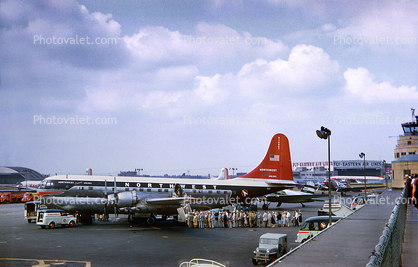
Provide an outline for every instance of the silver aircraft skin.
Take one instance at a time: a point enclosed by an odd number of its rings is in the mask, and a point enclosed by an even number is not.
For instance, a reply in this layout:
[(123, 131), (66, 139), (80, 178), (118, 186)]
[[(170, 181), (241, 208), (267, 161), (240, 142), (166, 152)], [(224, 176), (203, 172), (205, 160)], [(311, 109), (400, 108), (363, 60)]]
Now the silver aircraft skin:
[(304, 203), (318, 201), (325, 201), (322, 199), (320, 199), (321, 195), (315, 195), (315, 184), (312, 182), (308, 182), (301, 191), (297, 191), (285, 189), (276, 193), (266, 195), (264, 198), (267, 203), (263, 204), (263, 209), (267, 209), (271, 202), (277, 203), (277, 207), (280, 207), (282, 203), (300, 203), (304, 207), (305, 207)]
[(44, 204), (49, 208), (58, 208), (69, 212), (81, 214), (81, 221), (90, 222), (92, 214), (124, 213), (137, 217), (148, 216), (151, 222), (155, 221), (154, 214), (165, 215), (177, 215), (178, 209), (187, 204), (190, 208), (208, 209), (241, 203), (250, 205), (257, 197), (295, 186), (293, 179), (288, 138), (282, 134), (275, 134), (272, 139), (266, 155), (260, 164), (252, 171), (244, 176), (233, 179), (208, 179), (186, 179), (139, 177), (111, 176), (63, 175), (49, 177), (43, 180), (39, 186), (37, 192)]

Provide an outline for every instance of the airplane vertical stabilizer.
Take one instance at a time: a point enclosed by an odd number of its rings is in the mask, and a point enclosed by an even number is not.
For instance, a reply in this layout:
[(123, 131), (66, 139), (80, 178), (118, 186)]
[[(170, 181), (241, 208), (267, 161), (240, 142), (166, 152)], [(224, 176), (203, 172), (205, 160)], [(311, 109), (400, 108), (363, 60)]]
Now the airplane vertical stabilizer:
[(291, 162), (290, 150), (288, 138), (282, 134), (275, 134), (272, 139), (266, 155), (260, 164), (253, 170), (240, 178), (264, 179), (277, 180), (284, 180), (293, 181), (293, 172)]
[(218, 177), (214, 178), (212, 178), (210, 179), (217, 180), (228, 180), (229, 178), (228, 169), (226, 168), (222, 168), (220, 173)]
[(228, 180), (229, 178), (228, 169), (226, 168), (222, 168), (221, 171), (220, 175), (218, 176), (218, 180)]

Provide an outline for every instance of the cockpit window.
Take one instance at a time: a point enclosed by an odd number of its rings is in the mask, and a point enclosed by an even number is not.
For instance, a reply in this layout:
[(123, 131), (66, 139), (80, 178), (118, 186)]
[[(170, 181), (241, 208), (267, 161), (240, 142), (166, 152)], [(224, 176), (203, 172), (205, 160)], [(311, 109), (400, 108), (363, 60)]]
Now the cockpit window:
[(45, 188), (46, 180), (45, 178), (44, 180), (43, 180), (38, 184), (38, 188)]

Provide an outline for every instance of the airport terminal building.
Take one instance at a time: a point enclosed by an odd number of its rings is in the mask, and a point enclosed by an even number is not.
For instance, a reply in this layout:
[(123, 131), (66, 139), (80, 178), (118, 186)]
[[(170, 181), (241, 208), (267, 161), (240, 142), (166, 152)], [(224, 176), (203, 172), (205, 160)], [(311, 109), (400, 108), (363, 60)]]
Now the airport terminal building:
[[(391, 164), (384, 161), (370, 160), (366, 160), (366, 165), (364, 169), (364, 160), (336, 160), (331, 162), (331, 176), (358, 176), (363, 177), (364, 175), (369, 176), (379, 176), (384, 177), (386, 174), (390, 176)], [(293, 163), (293, 174), (295, 179), (328, 179), (328, 162), (304, 162), (302, 163)]]

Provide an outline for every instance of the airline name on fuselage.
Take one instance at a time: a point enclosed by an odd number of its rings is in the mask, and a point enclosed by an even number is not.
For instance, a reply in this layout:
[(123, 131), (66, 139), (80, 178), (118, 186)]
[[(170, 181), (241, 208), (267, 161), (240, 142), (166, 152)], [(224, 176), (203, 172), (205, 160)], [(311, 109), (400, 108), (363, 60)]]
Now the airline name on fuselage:
[[(174, 184), (155, 183), (139, 183), (139, 182), (135, 184), (136, 183), (125, 182), (125, 187), (142, 187), (153, 188), (157, 187), (154, 185), (158, 185), (160, 189), (161, 188), (165, 188), (164, 186), (170, 185), (169, 186), (169, 188), (173, 188), (174, 189), (176, 185)], [(191, 186), (191, 189), (212, 189), (216, 190), (217, 185), (209, 185), (211, 186), (204, 185), (198, 185), (198, 187), (202, 186), (200, 187), (202, 188), (196, 188), (196, 185), (192, 184)], [(179, 184), (179, 185), (182, 189), (186, 189), (186, 184)]]
[[(173, 189), (177, 186), (176, 185), (175, 183), (157, 183), (141, 182), (143, 183), (137, 182), (117, 182), (116, 185), (118, 187), (132, 187), (141, 188), (139, 187), (146, 188), (169, 188)], [(202, 190), (211, 189), (215, 190), (217, 189), (217, 185), (206, 185), (184, 184), (177, 184), (183, 189), (204, 189)], [(77, 186), (82, 185), (93, 185), (93, 182), (83, 181), (84, 182), (78, 181), (63, 181), (61, 180), (56, 182), (58, 182), (58, 184), (72, 184)], [(113, 181), (108, 181), (107, 186), (111, 187), (115, 186)], [(95, 184), (95, 186), (100, 186), (97, 184)], [(103, 184), (102, 180), (100, 183)]]

